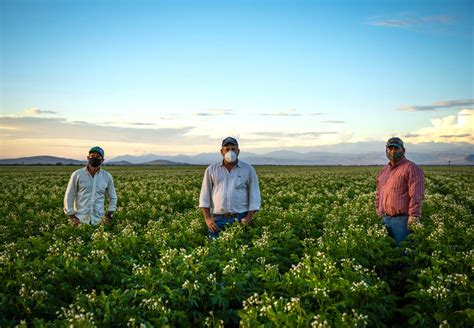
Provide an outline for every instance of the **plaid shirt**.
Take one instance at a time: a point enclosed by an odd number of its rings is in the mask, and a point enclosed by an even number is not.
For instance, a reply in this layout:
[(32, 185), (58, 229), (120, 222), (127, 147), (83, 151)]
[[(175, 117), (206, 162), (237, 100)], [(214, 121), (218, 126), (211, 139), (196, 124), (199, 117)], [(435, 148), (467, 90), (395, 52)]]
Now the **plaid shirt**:
[(390, 162), (380, 171), (377, 177), (377, 181), (375, 205), (377, 214), (382, 215), (394, 216), (399, 215), (405, 215), (421, 217), (422, 204), (424, 197), (424, 173), (416, 164), (404, 158), (392, 166)]

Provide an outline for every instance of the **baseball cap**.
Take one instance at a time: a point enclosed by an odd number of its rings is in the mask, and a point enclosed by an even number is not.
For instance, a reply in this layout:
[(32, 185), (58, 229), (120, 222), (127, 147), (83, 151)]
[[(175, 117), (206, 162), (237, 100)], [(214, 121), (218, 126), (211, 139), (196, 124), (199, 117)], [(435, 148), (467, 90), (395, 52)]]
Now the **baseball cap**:
[(232, 137), (229, 137), (225, 138), (222, 142), (222, 147), (228, 144), (232, 144), (238, 147), (238, 143), (236, 139)]
[(89, 154), (95, 152), (101, 155), (101, 157), (104, 157), (104, 151), (101, 147), (95, 146), (93, 147), (89, 150)]
[(400, 138), (396, 137), (389, 138), (386, 144), (386, 147), (392, 146), (400, 148), (404, 148), (404, 146), (403, 142)]

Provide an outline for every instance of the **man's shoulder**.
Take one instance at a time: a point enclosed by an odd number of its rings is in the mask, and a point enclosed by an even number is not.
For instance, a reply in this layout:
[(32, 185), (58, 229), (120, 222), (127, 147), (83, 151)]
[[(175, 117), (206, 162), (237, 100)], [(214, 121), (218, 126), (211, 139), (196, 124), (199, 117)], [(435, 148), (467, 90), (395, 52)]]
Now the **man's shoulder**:
[(73, 171), (72, 175), (76, 175), (86, 173), (84, 172), (88, 169), (86, 167), (82, 167), (82, 168), (77, 169), (74, 171)]
[(380, 175), (385, 171), (390, 168), (390, 163), (385, 164), (382, 168), (382, 169), (379, 170), (378, 175)]
[(415, 168), (420, 169), (420, 167), (415, 163), (414, 162), (407, 159), (406, 160), (404, 164), (408, 167), (411, 168)]
[(207, 167), (207, 170), (211, 170), (215, 169), (220, 166), (222, 165), (222, 161), (218, 162), (212, 163)]
[(100, 170), (101, 174), (105, 176), (105, 177), (112, 178), (112, 177), (111, 173), (110, 173), (102, 168)]
[(421, 172), (423, 172), (423, 171), (420, 167), (420, 166), (413, 162), (407, 159), (406, 160), (405, 164), (408, 171), (409, 170), (413, 170)]
[(239, 159), (239, 163), (240, 167), (245, 168), (243, 169), (247, 169), (254, 170), (254, 167), (250, 164), (246, 162)]

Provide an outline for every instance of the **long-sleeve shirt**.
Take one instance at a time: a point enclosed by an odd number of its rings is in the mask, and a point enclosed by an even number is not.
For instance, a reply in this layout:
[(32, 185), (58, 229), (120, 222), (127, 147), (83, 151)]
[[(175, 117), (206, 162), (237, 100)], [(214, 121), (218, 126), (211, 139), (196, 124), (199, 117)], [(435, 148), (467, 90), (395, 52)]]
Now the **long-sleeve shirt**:
[(64, 198), (64, 212), (68, 215), (75, 214), (78, 219), (83, 223), (98, 224), (105, 213), (104, 206), (105, 194), (109, 200), (108, 211), (115, 211), (117, 203), (117, 196), (111, 174), (100, 168), (92, 177), (86, 167), (74, 171), (70, 178)]
[(404, 158), (393, 166), (389, 163), (380, 171), (377, 177), (376, 197), (375, 201), (376, 211), (378, 215), (386, 215), (390, 216), (405, 215), (421, 217), (421, 213), (424, 196), (424, 172), (414, 163)]
[(205, 172), (202, 184), (199, 203), (199, 207), (204, 208), (210, 208), (213, 214), (237, 213), (241, 213), (249, 211), (256, 211), (260, 209), (261, 201), (258, 181), (255, 169), (249, 164), (239, 160), (230, 173), (221, 162), (210, 165)]

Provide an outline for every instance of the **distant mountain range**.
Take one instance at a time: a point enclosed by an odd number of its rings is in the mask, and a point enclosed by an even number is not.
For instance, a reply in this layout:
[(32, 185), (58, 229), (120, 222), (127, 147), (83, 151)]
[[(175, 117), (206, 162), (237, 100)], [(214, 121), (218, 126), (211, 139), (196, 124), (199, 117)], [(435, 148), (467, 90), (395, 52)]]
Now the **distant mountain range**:
[(52, 156), (35, 156), (31, 157), (26, 157), (10, 159), (0, 159), (0, 165), (59, 165), (57, 164), (64, 165), (82, 165), (86, 163), (86, 161), (81, 161), (73, 159), (70, 159)]
[[(25, 157), (13, 159), (0, 159), (0, 165), (85, 165), (87, 161), (81, 161), (77, 160), (58, 157), (50, 156), (35, 156), (31, 157)], [(151, 161), (140, 163), (132, 163), (124, 160), (116, 161), (108, 161), (104, 163), (107, 165), (120, 165), (124, 166), (129, 165), (142, 165), (173, 166), (190, 165), (187, 163), (182, 163), (165, 160), (156, 159)]]
[[(295, 150), (280, 150), (262, 154), (242, 150), (239, 158), (254, 165), (382, 165), (387, 163), (384, 151), (384, 143), (374, 142), (344, 144), (306, 148), (301, 147)], [(416, 144), (407, 146), (407, 158), (419, 164), (426, 165), (474, 165), (474, 145), (465, 143), (455, 144), (433, 143)], [(108, 165), (206, 165), (221, 160), (221, 155), (216, 151), (215, 153), (203, 153), (195, 155), (183, 155), (169, 156), (154, 154), (148, 154), (140, 156), (124, 155), (113, 158), (104, 163)], [(66, 165), (84, 165), (85, 161), (49, 156), (36, 156), (13, 159), (6, 159), (0, 160), (0, 165), (32, 165), (36, 164), (51, 165), (59, 164)]]

